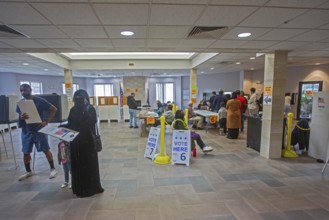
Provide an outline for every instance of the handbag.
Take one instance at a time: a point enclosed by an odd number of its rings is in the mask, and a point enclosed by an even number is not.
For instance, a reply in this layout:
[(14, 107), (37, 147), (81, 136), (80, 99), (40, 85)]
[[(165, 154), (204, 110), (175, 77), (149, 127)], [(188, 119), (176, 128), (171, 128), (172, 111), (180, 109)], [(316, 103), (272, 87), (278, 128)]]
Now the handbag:
[(95, 124), (95, 135), (92, 131), (92, 134), (94, 145), (95, 150), (98, 152), (102, 151), (102, 144), (101, 137), (99, 133), (97, 124)]

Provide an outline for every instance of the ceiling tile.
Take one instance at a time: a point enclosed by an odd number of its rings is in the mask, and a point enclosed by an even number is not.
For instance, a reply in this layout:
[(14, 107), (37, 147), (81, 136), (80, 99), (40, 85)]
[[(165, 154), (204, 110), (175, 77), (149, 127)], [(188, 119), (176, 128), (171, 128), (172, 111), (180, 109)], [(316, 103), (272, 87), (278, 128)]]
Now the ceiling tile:
[[(127, 39), (136, 38), (146, 38), (147, 34), (147, 26), (105, 26), (105, 28), (110, 38), (123, 38)], [(122, 36), (120, 33), (123, 31), (131, 31), (135, 33), (133, 36)]]
[(281, 42), (268, 48), (268, 49), (277, 50), (292, 50), (296, 48), (304, 45), (308, 43), (302, 42), (291, 42), (285, 41), (287, 42)]
[(300, 34), (307, 31), (307, 29), (273, 29), (273, 30), (269, 32), (262, 36), (255, 38), (258, 40), (286, 40), (290, 38)]
[(329, 29), (329, 22), (328, 24), (321, 26), (320, 29)]
[(310, 56), (316, 56), (314, 57), (319, 56), (324, 56), (329, 57), (329, 51), (322, 50), (320, 51), (313, 51), (308, 54)]
[(29, 5), (26, 3), (8, 3), (0, 2), (0, 21), (1, 21), (6, 24), (50, 24), (50, 22), (48, 21), (43, 17), (34, 9)]
[(91, 7), (87, 4), (73, 4), (55, 3), (57, 4), (49, 3), (33, 3), (33, 6), (38, 9), (41, 13), (55, 24), (60, 24), (75, 25), (80, 24), (82, 25), (99, 24), (99, 22), (97, 18), (93, 12)]
[(150, 24), (153, 25), (193, 25), (197, 19), (204, 8), (204, 6), (188, 5), (152, 5), (150, 19)]
[(115, 49), (115, 47), (132, 48), (145, 48), (146, 46), (146, 40), (142, 39), (113, 39), (112, 42), (114, 46)]
[(307, 43), (307, 44), (297, 48), (296, 50), (301, 51), (305, 51), (320, 50), (324, 50), (324, 49), (329, 47), (329, 43), (323, 43), (317, 42), (315, 43)]
[(75, 39), (76, 42), (84, 48), (113, 48), (112, 44), (110, 39)]
[(233, 26), (237, 24), (257, 9), (256, 7), (252, 7), (222, 6), (208, 6), (196, 23), (196, 25), (209, 26)]
[(209, 47), (212, 48), (238, 48), (242, 45), (246, 43), (248, 41), (240, 40), (219, 40), (217, 41)]
[(101, 3), (136, 3), (134, 4), (139, 3), (148, 3), (151, 1), (149, 0), (89, 0), (90, 2)]
[(291, 41), (310, 41), (315, 42), (320, 41), (329, 37), (329, 30), (312, 30), (293, 38), (289, 39)]
[(263, 49), (273, 45), (279, 42), (277, 41), (251, 41), (244, 44), (239, 48), (255, 49)]
[(16, 30), (23, 34), (28, 36), (32, 38), (66, 38), (67, 36), (55, 26), (45, 25), (12, 25), (11, 27)]
[(155, 48), (153, 47), (160, 48), (175, 48), (179, 45), (180, 41), (179, 39), (148, 39), (147, 42), (147, 46), (150, 47)]
[(32, 39), (1, 39), (1, 41), (5, 43), (14, 46), (12, 47), (21, 48), (46, 48), (45, 46), (39, 43)]
[(295, 9), (275, 8), (262, 8), (258, 10), (239, 25), (241, 26), (260, 27), (276, 27), (288, 20), (290, 20), (295, 17), (306, 11), (305, 9)]
[(149, 38), (184, 38), (189, 34), (187, 33), (191, 30), (191, 26), (150, 26), (149, 29)]
[[(13, 47), (9, 45), (2, 42), (1, 42), (0, 43), (0, 48), (11, 48)], [(0, 38), (0, 42), (1, 40)]]
[(208, 4), (225, 5), (241, 5), (256, 6), (260, 6), (267, 2), (269, 0), (242, 0), (244, 1), (238, 0), (213, 0)]
[(181, 40), (177, 47), (180, 48), (206, 48), (213, 43), (214, 43), (215, 39), (210, 40), (200, 39), (185, 39)]
[(238, 37), (238, 34), (248, 32), (252, 33), (250, 34), (252, 35), (243, 39), (250, 40), (251, 40), (256, 38), (270, 31), (272, 29), (266, 28), (246, 28), (238, 27), (229, 31), (228, 33), (221, 37), (221, 39), (233, 39), (237, 40), (238, 39), (242, 39)]
[(102, 23), (102, 24), (107, 25), (146, 25), (147, 23), (148, 10), (149, 6), (146, 4), (110, 4), (112, 5), (106, 4), (94, 4), (94, 8)]
[(294, 19), (293, 19), (286, 24), (282, 24), (281, 27), (288, 28), (313, 28), (318, 27), (322, 25), (327, 24), (329, 20), (329, 10), (325, 10), (316, 9), (309, 11), (302, 15)]
[(324, 8), (329, 9), (329, 2), (326, 3), (321, 5), (317, 8)]
[(210, 1), (208, 0), (187, 0), (189, 1), (185, 0), (152, 0), (153, 5), (154, 4), (159, 4), (157, 3), (164, 4), (194, 4), (192, 5), (201, 4), (206, 4)]
[(312, 8), (322, 4), (328, 0), (325, 0), (289, 0), (290, 1), (284, 0), (271, 0), (265, 5), (268, 6), (286, 7), (292, 7), (297, 8), (295, 7), (302, 8)]
[(94, 39), (108, 38), (102, 26), (89, 26), (83, 25), (85, 26), (58, 26), (61, 30), (65, 32), (66, 34), (72, 38), (96, 38)]
[(76, 48), (80, 46), (72, 40), (70, 39), (40, 39), (37, 41), (39, 41), (44, 44), (51, 48)]

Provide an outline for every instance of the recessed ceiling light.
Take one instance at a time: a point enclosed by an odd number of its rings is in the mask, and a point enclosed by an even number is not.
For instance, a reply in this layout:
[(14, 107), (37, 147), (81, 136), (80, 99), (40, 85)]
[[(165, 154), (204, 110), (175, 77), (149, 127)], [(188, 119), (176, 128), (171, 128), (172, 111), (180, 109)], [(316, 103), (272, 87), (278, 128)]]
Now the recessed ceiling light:
[(322, 63), (315, 63), (315, 65), (320, 65)]
[(254, 68), (250, 68), (250, 70), (254, 70)]
[(238, 37), (242, 38), (251, 36), (251, 33), (247, 32), (246, 33), (242, 33), (238, 34)]
[(236, 64), (242, 64), (240, 62), (236, 62)]
[(204, 72), (201, 72), (202, 75)]
[(134, 35), (134, 32), (130, 31), (123, 31), (122, 30), (121, 35), (126, 36), (130, 36)]
[(23, 63), (23, 65), (28, 66), (30, 64), (28, 63)]
[(250, 57), (251, 60), (254, 60), (256, 58), (254, 57)]
[(212, 68), (209, 69), (214, 70), (213, 66)]
[(48, 69), (44, 69), (44, 71), (48, 71)]

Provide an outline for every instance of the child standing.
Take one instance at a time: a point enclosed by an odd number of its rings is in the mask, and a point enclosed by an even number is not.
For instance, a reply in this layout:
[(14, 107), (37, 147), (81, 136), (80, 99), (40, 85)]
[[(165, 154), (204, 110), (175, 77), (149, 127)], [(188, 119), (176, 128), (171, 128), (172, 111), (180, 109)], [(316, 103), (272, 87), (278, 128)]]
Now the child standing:
[(71, 184), (69, 184), (69, 175), (71, 172), (70, 152), (70, 148), (69, 143), (65, 141), (61, 141), (58, 145), (58, 161), (59, 165), (63, 164), (64, 175), (65, 181), (61, 186), (61, 188), (67, 188), (65, 187), (71, 188)]
[(225, 106), (225, 103), (223, 102), (220, 103), (220, 108), (218, 112), (218, 120), (220, 129), (223, 129), (224, 134), (226, 134), (227, 129), (226, 128), (227, 114), (227, 110)]

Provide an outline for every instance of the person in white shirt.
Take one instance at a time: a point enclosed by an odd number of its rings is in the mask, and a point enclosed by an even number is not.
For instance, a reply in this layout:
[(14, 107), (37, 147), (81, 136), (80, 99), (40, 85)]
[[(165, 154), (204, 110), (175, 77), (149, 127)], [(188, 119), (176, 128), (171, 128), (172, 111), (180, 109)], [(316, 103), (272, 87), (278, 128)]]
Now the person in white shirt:
[(258, 111), (257, 98), (255, 91), (256, 91), (255, 88), (251, 88), (250, 90), (251, 94), (250, 99), (248, 101), (249, 116), (252, 117), (256, 117), (258, 115)]
[(225, 104), (225, 102), (221, 102), (220, 105), (221, 107), (218, 112), (218, 121), (220, 129), (223, 129), (223, 133), (226, 134), (227, 130), (226, 126), (227, 110)]

